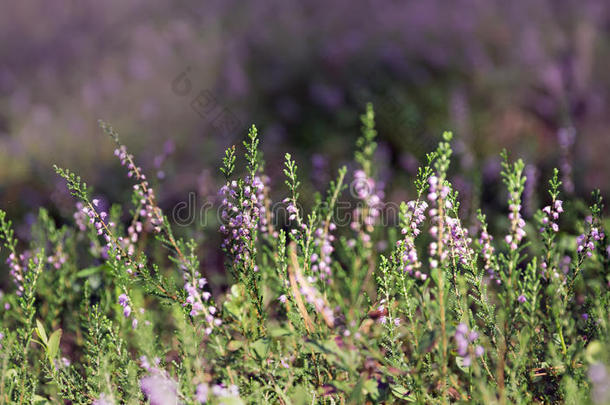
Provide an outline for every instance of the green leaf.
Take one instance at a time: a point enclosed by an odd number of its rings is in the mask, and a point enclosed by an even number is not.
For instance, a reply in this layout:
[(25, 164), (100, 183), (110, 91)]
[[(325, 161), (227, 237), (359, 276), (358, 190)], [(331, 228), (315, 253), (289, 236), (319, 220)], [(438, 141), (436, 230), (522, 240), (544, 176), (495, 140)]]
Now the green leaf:
[(293, 405), (307, 405), (311, 404), (311, 394), (312, 390), (307, 387), (303, 385), (297, 385), (294, 390), (291, 394), (291, 398)]
[(396, 385), (391, 385), (390, 387), (393, 395), (398, 398), (410, 402), (415, 402), (415, 400), (411, 395), (410, 391), (406, 388), (402, 386)]
[(39, 319), (36, 319), (36, 323), (37, 327), (36, 330), (38, 335), (42, 342), (46, 345), (48, 340), (46, 332), (42, 323)]
[(268, 354), (270, 343), (269, 339), (265, 338), (255, 341), (250, 347), (251, 351), (258, 359), (262, 360), (266, 359)]
[(15, 369), (11, 368), (6, 371), (6, 378), (10, 380), (11, 379), (16, 379), (18, 375), (18, 371)]
[(370, 379), (365, 381), (364, 385), (364, 389), (366, 394), (370, 395), (371, 399), (376, 402), (378, 401), (380, 394), (378, 388), (378, 383), (375, 379)]
[(47, 355), (49, 359), (49, 360), (53, 360), (57, 355), (58, 354), (60, 341), (62, 334), (62, 329), (57, 329), (59, 330), (54, 331), (49, 338), (47, 348)]
[(364, 379), (360, 378), (354, 387), (349, 394), (349, 396), (346, 402), (346, 403), (351, 404), (360, 404), (364, 403), (363, 399), (363, 391)]
[(275, 328), (270, 328), (268, 331), (270, 336), (274, 338), (284, 337), (291, 336), (292, 332), (289, 330), (285, 328), (279, 327), (273, 327)]
[(601, 361), (602, 355), (604, 351), (602, 344), (598, 340), (594, 340), (586, 347), (585, 357), (588, 363), (593, 364)]
[(37, 394), (35, 394), (32, 398), (32, 404), (37, 405), (44, 405), (51, 404), (51, 403), (48, 399)]
[(235, 340), (233, 340), (228, 343), (227, 348), (230, 351), (235, 351), (243, 347), (243, 341)]
[(244, 403), (241, 398), (237, 397), (221, 397), (221, 403), (227, 405), (244, 405)]

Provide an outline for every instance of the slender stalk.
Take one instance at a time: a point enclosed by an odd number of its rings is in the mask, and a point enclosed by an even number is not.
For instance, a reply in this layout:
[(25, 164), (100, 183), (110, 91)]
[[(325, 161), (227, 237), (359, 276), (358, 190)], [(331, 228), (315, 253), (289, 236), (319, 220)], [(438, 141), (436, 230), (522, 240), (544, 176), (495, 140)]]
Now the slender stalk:
[(442, 198), (439, 198), (438, 211), (439, 209), (438, 240), (437, 252), (439, 260), (439, 263), (437, 267), (438, 287), (438, 302), (440, 310), (441, 334), (441, 393), (443, 403), (446, 403), (447, 398), (446, 385), (447, 371), (447, 359), (448, 343), (446, 329), (446, 319), (444, 297), (444, 283), (443, 262), (442, 258), (443, 252), (444, 217), (444, 202)]

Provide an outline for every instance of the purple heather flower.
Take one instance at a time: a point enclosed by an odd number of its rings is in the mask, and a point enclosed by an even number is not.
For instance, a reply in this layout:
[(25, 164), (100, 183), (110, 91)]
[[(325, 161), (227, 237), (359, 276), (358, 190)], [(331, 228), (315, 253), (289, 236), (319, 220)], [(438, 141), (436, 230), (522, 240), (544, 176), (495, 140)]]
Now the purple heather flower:
[(524, 303), (528, 300), (527, 299), (524, 295), (520, 295), (518, 298), (519, 303)]
[[(439, 204), (443, 203), (445, 207), (450, 210), (451, 206), (445, 199), (451, 191), (450, 187), (447, 185), (440, 186), (438, 177), (432, 176), (429, 180), (430, 187), (428, 197), (431, 202), (429, 211), (428, 211), (432, 225), (429, 230), (430, 235), (435, 239), (429, 245), (430, 256), (429, 261), (431, 268), (438, 268), (439, 264), (449, 256), (448, 251), (444, 251), (442, 257), (438, 257), (437, 244), (439, 242), (444, 245), (452, 247), (449, 250), (454, 258), (458, 260), (461, 264), (466, 265), (473, 256), (474, 252), (471, 247), (472, 240), (469, 236), (468, 230), (462, 227), (460, 219), (445, 215), (444, 220), (444, 229), (440, 229), (440, 215)], [(442, 240), (438, 241), (439, 235), (442, 235)]]
[(521, 216), (521, 205), (514, 202), (519, 197), (517, 193), (511, 193), (511, 202), (509, 206), (509, 213), (508, 217), (511, 221), (511, 229), (510, 234), (506, 235), (505, 241), (509, 246), (512, 250), (516, 250), (519, 244), (522, 240), (525, 235), (524, 226), (525, 228), (525, 222)]
[(552, 205), (548, 205), (543, 208), (542, 211), (544, 215), (541, 219), (543, 226), (539, 231), (544, 232), (550, 226), (551, 230), (556, 233), (559, 231), (559, 226), (556, 222), (559, 218), (559, 214), (563, 211), (562, 200), (556, 200)]
[(418, 270), (421, 266), (415, 245), (415, 237), (420, 233), (419, 226), (425, 219), (424, 213), (428, 206), (427, 202), (409, 201), (406, 205), (407, 209), (404, 213), (405, 216), (401, 231), (405, 238), (397, 242), (397, 247), (404, 249), (401, 258), (401, 263), (403, 271), (423, 280), (427, 279), (427, 275)]
[(206, 403), (208, 399), (209, 388), (208, 384), (203, 383), (197, 385), (195, 396), (196, 396), (196, 400), (200, 402), (202, 404)]
[(609, 395), (609, 388), (610, 386), (608, 377), (608, 373), (606, 367), (603, 363), (596, 363), (590, 366), (588, 373), (589, 378), (593, 384), (592, 395), (593, 399), (595, 403), (606, 403), (608, 399)]
[(236, 264), (249, 258), (250, 254), (249, 249), (250, 241), (256, 237), (257, 230), (264, 233), (269, 231), (266, 212), (264, 190), (267, 179), (256, 176), (252, 179), (246, 177), (245, 181), (246, 187), (251, 187), (244, 200), (238, 201), (238, 184), (235, 180), (222, 187), (219, 193), (225, 197), (222, 201), (221, 217), (224, 221), (219, 228), (224, 237), (222, 247), (232, 258)]
[(319, 254), (315, 252), (311, 255), (310, 260), (312, 264), (311, 268), (320, 280), (324, 280), (330, 283), (332, 279), (331, 264), (332, 263), (331, 256), (334, 251), (332, 243), (336, 238), (330, 233), (331, 229), (330, 225), (334, 223), (330, 222), (327, 231), (325, 227), (317, 228), (314, 233), (315, 237), (314, 240), (314, 244), (319, 250)]
[(165, 376), (158, 373), (144, 377), (140, 381), (140, 387), (150, 402), (151, 405), (171, 405), (178, 404), (177, 383), (173, 380), (166, 376)]
[[(463, 366), (469, 366), (471, 362), (471, 359), (468, 353), (469, 344), (477, 340), (479, 336), (476, 331), (469, 331), (468, 327), (465, 323), (461, 323), (457, 325), (456, 330), (454, 337), (456, 344), (456, 349), (458, 356), (463, 357)], [(480, 357), (483, 353), (483, 348), (479, 345), (474, 348), (474, 350), (476, 357)]]
[(382, 184), (377, 182), (366, 174), (363, 170), (356, 170), (354, 173), (354, 180), (352, 184), (352, 191), (355, 197), (362, 201), (367, 208), (366, 213), (361, 206), (356, 207), (353, 212), (353, 220), (350, 225), (351, 229), (357, 232), (364, 231), (362, 238), (364, 242), (370, 241), (370, 235), (377, 220), (381, 214), (382, 206), (382, 200), (384, 196)]
[(604, 364), (600, 363), (594, 363), (589, 369), (588, 375), (590, 380), (595, 384), (605, 383), (608, 376), (607, 370)]
[(556, 212), (561, 213), (563, 212), (563, 204), (562, 200), (557, 200), (555, 201), (555, 205), (554, 207)]
[(456, 335), (456, 339), (457, 351), (460, 356), (464, 356), (467, 354), (468, 346), (468, 342), (464, 337), (460, 335)]

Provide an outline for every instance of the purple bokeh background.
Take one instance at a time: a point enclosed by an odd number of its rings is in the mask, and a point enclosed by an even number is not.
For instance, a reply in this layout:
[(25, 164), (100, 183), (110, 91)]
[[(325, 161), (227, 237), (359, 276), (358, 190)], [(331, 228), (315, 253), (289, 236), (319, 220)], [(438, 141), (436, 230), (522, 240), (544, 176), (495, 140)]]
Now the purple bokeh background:
[[(340, 164), (349, 163), (359, 128), (358, 116), (368, 100), (375, 103), (380, 140), (378, 172), (390, 189), (388, 199), (404, 199), (404, 189), (423, 155), (433, 148), (445, 128), (456, 132), (456, 184), (463, 194), (497, 182), (500, 149), (527, 160), (530, 176), (545, 182), (553, 166), (562, 168), (568, 190), (585, 197), (593, 187), (610, 192), (610, 134), (610, 34), (610, 4), (606, 1), (471, 0), (447, 1), (262, 1), (242, 2), (232, 1), (180, 2), (111, 0), (104, 2), (59, 0), (52, 2), (4, 2), (0, 23), (0, 206), (16, 218), (25, 218), (40, 205), (56, 207), (58, 213), (68, 216), (74, 204), (50, 166), (55, 163), (78, 172), (110, 201), (124, 201), (129, 182), (112, 156), (113, 147), (96, 125), (100, 117), (115, 126), (146, 171), (158, 174), (162, 204), (167, 207), (186, 199), (190, 190), (205, 199), (216, 193), (221, 150), (243, 137), (248, 124), (256, 123), (262, 134), (262, 144), (272, 181), (278, 184), (283, 153), (290, 150), (313, 180), (311, 187), (322, 189)], [(222, 127), (214, 117), (193, 110), (192, 102), (203, 91), (219, 110), (230, 114), (236, 124)], [(185, 71), (190, 91), (178, 94), (173, 84)], [(489, 190), (481, 193), (484, 200), (495, 201)]]

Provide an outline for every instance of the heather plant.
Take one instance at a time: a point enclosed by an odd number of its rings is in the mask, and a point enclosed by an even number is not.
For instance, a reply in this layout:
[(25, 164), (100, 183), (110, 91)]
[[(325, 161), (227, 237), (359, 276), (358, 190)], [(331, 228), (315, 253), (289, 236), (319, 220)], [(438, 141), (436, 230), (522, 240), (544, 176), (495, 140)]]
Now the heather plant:
[[(242, 148), (228, 147), (219, 170), (226, 178), (219, 192), (218, 216), (227, 286), (215, 285), (201, 260), (198, 240), (183, 237), (160, 207), (152, 184), (111, 125), (99, 123), (116, 145), (115, 155), (133, 184), (130, 203), (105, 206), (78, 174), (55, 166), (76, 201), (73, 218), (56, 218), (41, 208), (29, 243), (17, 240), (10, 220), (0, 210), (0, 233), (8, 276), (13, 282), (0, 297), (0, 403), (172, 404), (319, 403), (605, 403), (610, 401), (609, 347), (610, 255), (601, 195), (594, 191), (589, 208), (580, 201), (562, 201), (561, 174), (556, 169), (549, 180), (548, 197), (531, 219), (524, 213), (522, 199), (527, 180), (522, 160), (514, 161), (503, 151), (502, 177), (506, 188), (506, 218), (488, 218), (481, 208), (473, 218), (462, 215), (459, 196), (451, 181), (452, 132), (444, 132), (436, 150), (429, 152), (410, 189), (411, 199), (400, 204), (395, 222), (385, 220), (392, 205), (384, 203), (384, 188), (376, 173), (375, 113), (368, 104), (354, 155), (353, 172), (342, 166), (324, 194), (315, 195), (310, 205), (303, 201), (299, 167), (290, 154), (285, 154), (283, 200), (274, 204), (256, 126), (251, 127)], [(349, 201), (349, 218), (339, 214)]]

